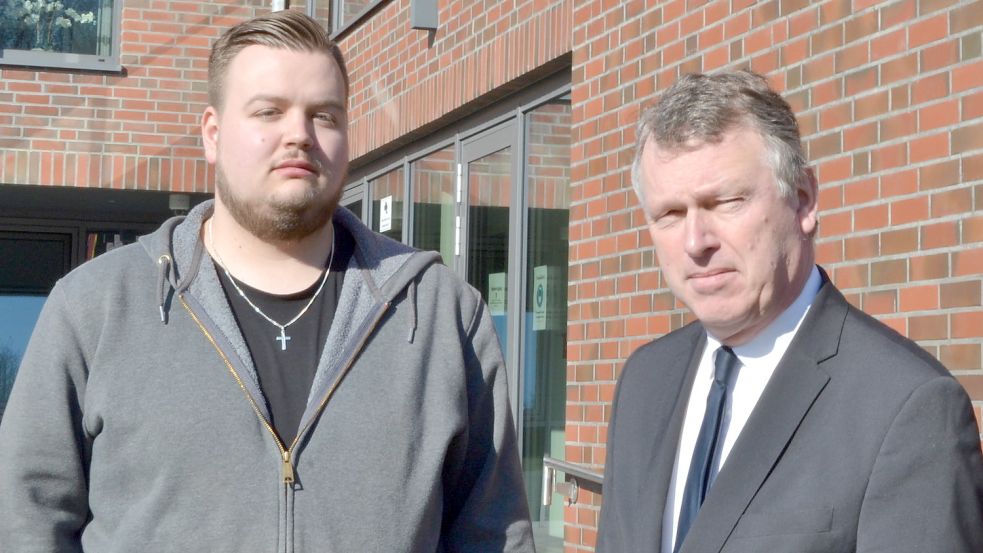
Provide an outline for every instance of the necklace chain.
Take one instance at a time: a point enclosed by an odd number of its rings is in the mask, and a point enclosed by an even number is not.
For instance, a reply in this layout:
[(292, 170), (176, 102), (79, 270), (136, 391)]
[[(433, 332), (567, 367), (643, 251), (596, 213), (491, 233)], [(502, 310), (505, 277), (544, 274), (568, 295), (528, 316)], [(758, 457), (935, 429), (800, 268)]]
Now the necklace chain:
[(305, 306), (289, 321), (282, 324), (276, 321), (263, 312), (257, 305), (253, 303), (239, 286), (226, 267), (213, 242), (212, 219), (208, 218), (206, 230), (208, 245), (217, 262), (237, 292), (257, 314), (280, 330), (280, 335), (275, 338), (281, 342), (281, 351), (286, 350), (286, 346), (291, 337), (286, 335), (286, 328), (293, 324), (303, 316), (309, 309), (320, 294), (330, 273), (335, 251), (334, 235), (332, 233), (332, 243), (327, 268), (324, 273), (317, 289)]

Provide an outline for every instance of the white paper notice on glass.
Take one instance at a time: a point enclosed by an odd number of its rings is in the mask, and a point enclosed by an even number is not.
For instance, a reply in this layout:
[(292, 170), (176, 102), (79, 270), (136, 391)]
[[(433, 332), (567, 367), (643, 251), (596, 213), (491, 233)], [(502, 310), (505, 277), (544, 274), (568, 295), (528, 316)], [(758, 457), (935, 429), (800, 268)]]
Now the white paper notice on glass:
[(386, 232), (391, 230), (392, 226), (392, 195), (381, 198), (380, 203), (380, 215), (379, 232)]
[(507, 286), (506, 282), (507, 273), (490, 273), (488, 276), (488, 293), (487, 302), (491, 315), (506, 315), (506, 302)]

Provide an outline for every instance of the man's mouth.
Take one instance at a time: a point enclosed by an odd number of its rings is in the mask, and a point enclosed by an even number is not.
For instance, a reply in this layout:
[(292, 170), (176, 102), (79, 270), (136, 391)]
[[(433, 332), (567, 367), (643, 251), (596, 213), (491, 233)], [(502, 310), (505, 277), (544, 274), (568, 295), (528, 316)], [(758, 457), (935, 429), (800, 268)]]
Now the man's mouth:
[(717, 269), (711, 269), (693, 273), (689, 274), (687, 278), (692, 279), (711, 278), (720, 275), (732, 272), (732, 270), (728, 269), (719, 268)]
[(281, 162), (274, 167), (275, 172), (288, 177), (302, 177), (318, 173), (316, 165), (305, 160), (301, 159), (289, 159)]
[(317, 171), (315, 165), (311, 163), (301, 159), (293, 159), (289, 160), (286, 160), (280, 163), (276, 168), (301, 168), (313, 172)]
[(734, 272), (732, 269), (710, 269), (688, 274), (687, 280), (695, 291), (703, 293), (716, 293), (723, 289), (729, 281)]

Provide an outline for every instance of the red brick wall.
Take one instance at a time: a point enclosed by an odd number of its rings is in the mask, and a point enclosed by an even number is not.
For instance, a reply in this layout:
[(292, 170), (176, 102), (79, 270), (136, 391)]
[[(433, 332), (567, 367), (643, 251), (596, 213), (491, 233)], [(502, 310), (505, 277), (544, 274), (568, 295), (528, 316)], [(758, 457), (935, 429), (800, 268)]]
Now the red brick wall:
[(122, 11), (121, 60), (125, 72), (117, 74), (0, 66), (0, 183), (206, 192), (210, 187), (214, 175), (203, 158), (198, 129), (202, 112), (207, 104), (207, 58), (211, 43), (223, 29), (270, 6), (263, 0), (190, 1), (126, 0)]
[(456, 120), (463, 113), (506, 93), (521, 88), (524, 78), (571, 51), (570, 42), (572, 24), (569, 0), (444, 0), (439, 3), (439, 28), (434, 32), (411, 29), (409, 21), (410, 0), (393, 0), (382, 4), (371, 17), (358, 23), (339, 40), (347, 60), (352, 83), (350, 118), (352, 159), (391, 145), (398, 140), (433, 125)]
[[(979, 417), (983, 401), (981, 277), (983, 273), (983, 3), (939, 0), (877, 2), (868, 0), (598, 1), (574, 0), (573, 79), (574, 130), (569, 305), (568, 459), (601, 468), (614, 383), (624, 359), (639, 345), (681, 325), (686, 315), (661, 278), (630, 184), (635, 122), (640, 109), (684, 72), (748, 66), (768, 75), (773, 85), (784, 92), (799, 116), (808, 156), (816, 168), (821, 187), (819, 259), (852, 302), (915, 340), (944, 363), (969, 390)], [(582, 493), (581, 505), (567, 510), (567, 551), (589, 551), (594, 544), (599, 499)]]

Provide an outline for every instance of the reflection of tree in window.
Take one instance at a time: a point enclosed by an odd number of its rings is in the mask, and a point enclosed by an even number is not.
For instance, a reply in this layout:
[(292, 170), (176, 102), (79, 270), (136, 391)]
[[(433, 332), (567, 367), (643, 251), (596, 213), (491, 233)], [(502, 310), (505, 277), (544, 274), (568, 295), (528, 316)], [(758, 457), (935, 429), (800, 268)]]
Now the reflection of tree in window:
[(109, 52), (112, 0), (0, 0), (0, 37), (0, 49), (29, 50), (86, 54), (100, 54)]

